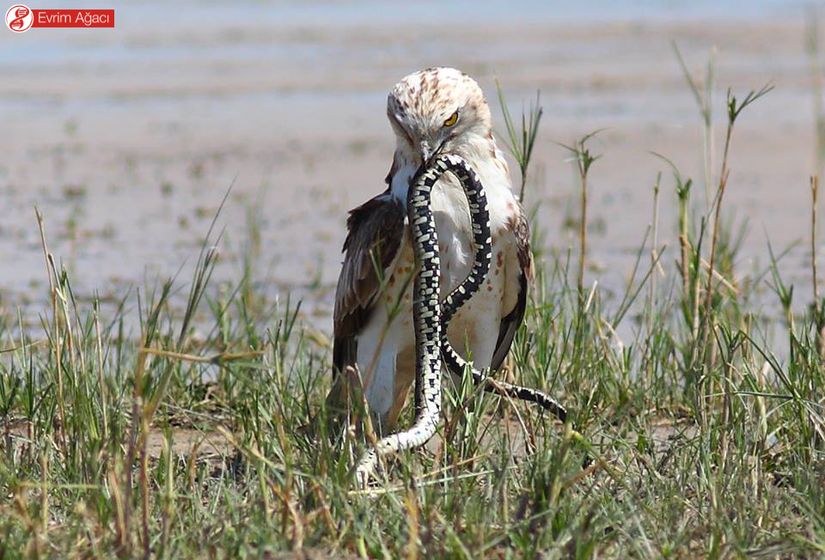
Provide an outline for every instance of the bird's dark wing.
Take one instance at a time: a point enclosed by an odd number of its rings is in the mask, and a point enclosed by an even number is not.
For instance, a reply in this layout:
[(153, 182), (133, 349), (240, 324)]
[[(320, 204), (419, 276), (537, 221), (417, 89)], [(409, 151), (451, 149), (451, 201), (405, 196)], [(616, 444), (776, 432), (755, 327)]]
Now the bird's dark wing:
[(357, 354), (357, 336), (369, 319), (380, 291), (384, 272), (390, 268), (404, 239), (405, 211), (400, 201), (386, 192), (350, 211), (347, 223), (348, 233), (343, 248), (345, 256), (336, 291), (334, 315), (333, 373), (343, 372), (347, 366), (355, 365)]
[(520, 268), (518, 279), (519, 283), (519, 290), (515, 308), (501, 319), (499, 334), (491, 363), (492, 371), (498, 370), (503, 363), (510, 349), (516, 333), (524, 318), (527, 304), (528, 290), (529, 285), (533, 278), (533, 260), (530, 245), (530, 227), (523, 210), (519, 207), (518, 215), (507, 223), (515, 237), (518, 261)]

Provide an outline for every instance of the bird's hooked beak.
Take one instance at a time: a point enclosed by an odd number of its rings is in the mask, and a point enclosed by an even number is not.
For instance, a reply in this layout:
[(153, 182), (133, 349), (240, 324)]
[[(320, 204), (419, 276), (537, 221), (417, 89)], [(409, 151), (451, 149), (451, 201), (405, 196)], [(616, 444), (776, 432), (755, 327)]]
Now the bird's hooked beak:
[(421, 140), (418, 145), (418, 151), (422, 162), (421, 169), (426, 169), (435, 158), (440, 155), (447, 141), (446, 139), (437, 146), (438, 147), (433, 148), (428, 140)]
[(418, 151), (422, 162), (414, 175), (410, 180), (410, 185), (414, 184), (417, 180), (429, 167), (432, 161), (440, 154), (446, 143), (446, 140), (439, 145), (433, 150), (428, 140), (421, 140), (418, 145)]
[(434, 154), (429, 142), (425, 140), (419, 143), (418, 149), (420, 157), (421, 157), (422, 165), (426, 167), (429, 163), (430, 159)]

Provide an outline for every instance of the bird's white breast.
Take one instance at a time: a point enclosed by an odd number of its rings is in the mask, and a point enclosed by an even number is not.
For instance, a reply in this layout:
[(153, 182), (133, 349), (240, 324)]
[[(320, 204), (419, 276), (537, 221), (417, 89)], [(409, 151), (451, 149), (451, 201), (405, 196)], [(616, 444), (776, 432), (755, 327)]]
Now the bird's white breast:
[[(452, 174), (446, 173), (438, 182), (432, 192), (431, 206), (435, 217), (439, 243), (442, 279), (441, 290), (443, 298), (466, 277), (472, 266), (474, 258), (474, 249), (472, 241), (472, 227), (468, 203), (461, 185)], [(469, 164), (478, 174), (487, 197), (491, 223), (494, 257), (491, 281), (496, 267), (495, 252), (506, 250), (500, 238), (514, 207), (514, 199), (505, 167), (495, 159), (467, 158)], [(409, 165), (400, 168), (394, 176), (391, 186), (392, 193), (405, 203), (410, 178), (415, 174), (415, 166)], [(500, 292), (495, 285), (492, 290), (481, 290), (473, 300), (486, 298), (488, 294), (494, 295)]]
[[(365, 375), (366, 397), (381, 424), (392, 423), (403, 402), (398, 400), (414, 378), (414, 351), (415, 337), (412, 321), (412, 287), (411, 276), (415, 270), (413, 250), (407, 232), (401, 248), (387, 274), (387, 290), (359, 338), (357, 359)], [(514, 236), (506, 225), (516, 207), (505, 167), (489, 157), (487, 161), (475, 161), (464, 156), (477, 172), (487, 195), (493, 242), (493, 256), (490, 272), (477, 293), (458, 312), (450, 322), (448, 336), (454, 348), (467, 359), (472, 359), (478, 368), (489, 367), (496, 346), (501, 317), (510, 312), (514, 304), (508, 294), (518, 287), (517, 273), (507, 269), (515, 250)], [(472, 266), (474, 255), (469, 207), (462, 188), (453, 175), (445, 174), (432, 191), (432, 205), (439, 242), (441, 270), (441, 294), (443, 298), (466, 277)], [(390, 187), (391, 195), (399, 199), (405, 207), (409, 183), (416, 170), (413, 165), (404, 165), (395, 171)], [(399, 313), (390, 313), (395, 301), (402, 305)]]

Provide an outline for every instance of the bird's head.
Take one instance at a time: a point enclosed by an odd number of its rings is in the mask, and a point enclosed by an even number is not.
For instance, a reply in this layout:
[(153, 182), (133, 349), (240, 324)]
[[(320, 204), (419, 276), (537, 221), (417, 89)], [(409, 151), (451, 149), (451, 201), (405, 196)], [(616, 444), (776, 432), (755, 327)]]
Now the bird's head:
[(453, 68), (437, 67), (419, 71), (407, 76), (392, 88), (388, 97), (387, 114), (398, 140), (398, 149), (417, 165), (422, 165), (438, 154), (445, 153), (461, 153), (463, 148), (473, 145), (477, 141), (491, 138), (491, 113), (482, 91), (475, 81), (466, 74)]

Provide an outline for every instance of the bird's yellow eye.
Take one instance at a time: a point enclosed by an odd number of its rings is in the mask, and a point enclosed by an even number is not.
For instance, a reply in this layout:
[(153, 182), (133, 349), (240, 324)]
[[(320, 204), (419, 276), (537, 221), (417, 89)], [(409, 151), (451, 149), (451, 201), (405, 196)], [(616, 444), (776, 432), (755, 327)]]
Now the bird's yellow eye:
[(448, 119), (444, 121), (444, 126), (447, 127), (451, 127), (455, 125), (458, 119), (458, 111), (455, 111)]

